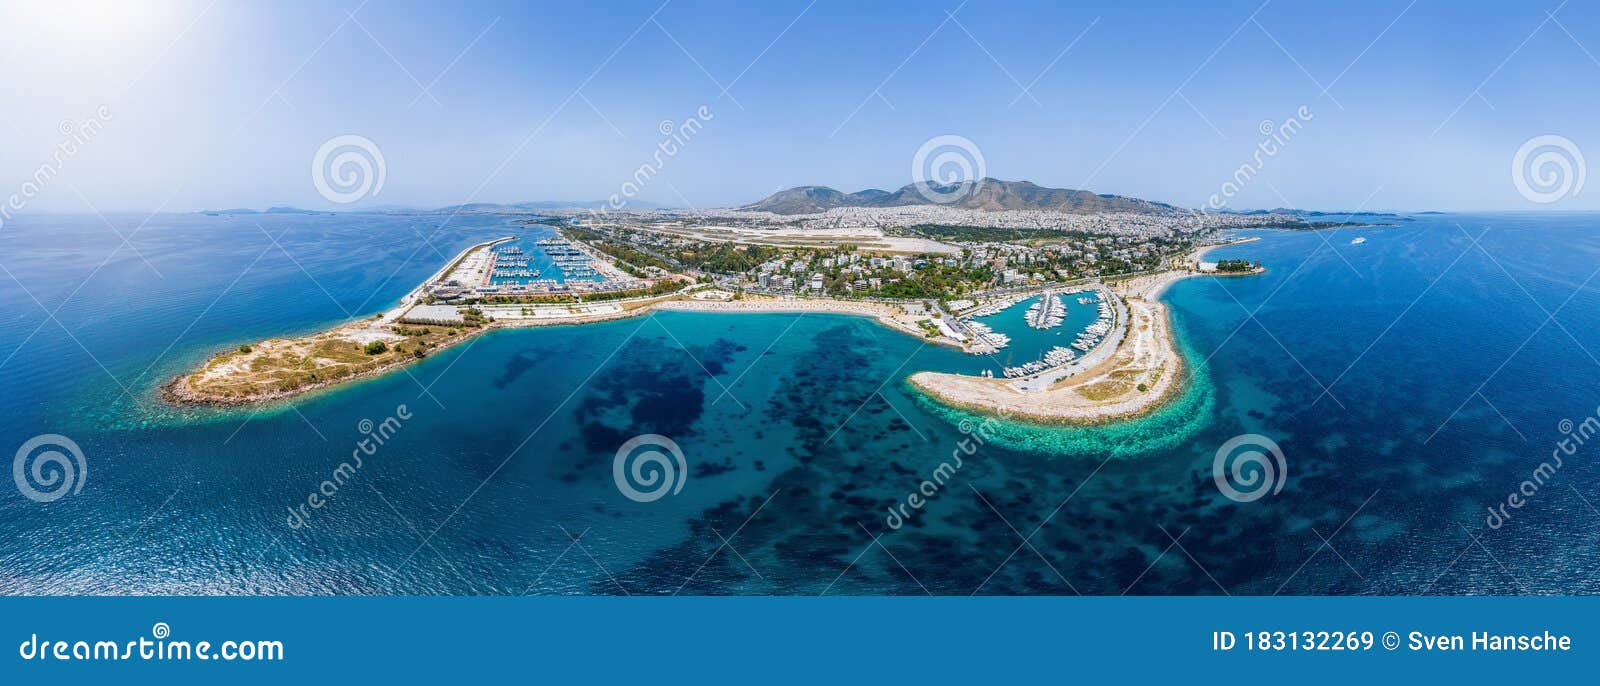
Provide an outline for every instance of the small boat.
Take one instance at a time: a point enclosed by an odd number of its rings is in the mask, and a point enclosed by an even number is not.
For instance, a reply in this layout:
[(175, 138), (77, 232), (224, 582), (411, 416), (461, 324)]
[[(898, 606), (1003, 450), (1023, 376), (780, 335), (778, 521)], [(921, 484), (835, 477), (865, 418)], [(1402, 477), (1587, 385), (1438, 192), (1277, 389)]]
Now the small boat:
[(1365, 237), (1357, 237), (1350, 242), (1351, 245), (1359, 245), (1365, 243), (1368, 239)]

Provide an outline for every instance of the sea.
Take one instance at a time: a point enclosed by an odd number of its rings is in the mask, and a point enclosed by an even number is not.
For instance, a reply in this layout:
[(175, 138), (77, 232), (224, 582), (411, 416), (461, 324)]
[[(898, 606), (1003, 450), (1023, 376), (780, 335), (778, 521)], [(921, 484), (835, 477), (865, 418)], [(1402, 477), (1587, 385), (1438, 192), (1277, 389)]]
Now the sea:
[[(846, 315), (663, 312), (605, 323), (495, 331), (396, 372), (272, 405), (229, 409), (172, 407), (159, 399), (161, 385), (219, 352), (268, 337), (300, 335), (382, 311), (466, 246), (503, 235), (539, 238), (550, 230), (491, 215), (276, 214), (28, 215), (0, 228), (0, 458), (12, 458), (12, 480), (0, 483), (0, 594), (568, 595), (1585, 594), (1600, 591), (1600, 440), (1593, 439), (1600, 388), (1600, 214), (1359, 215), (1370, 228), (1240, 232), (1260, 239), (1214, 250), (1207, 259), (1249, 258), (1268, 268), (1261, 276), (1186, 278), (1166, 291), (1179, 344), (1191, 362), (1181, 394), (1148, 416), (1092, 427), (1040, 426), (974, 415), (936, 405), (906, 382), (917, 370), (978, 371), (995, 363)], [(1093, 311), (1067, 297), (1069, 320)]]

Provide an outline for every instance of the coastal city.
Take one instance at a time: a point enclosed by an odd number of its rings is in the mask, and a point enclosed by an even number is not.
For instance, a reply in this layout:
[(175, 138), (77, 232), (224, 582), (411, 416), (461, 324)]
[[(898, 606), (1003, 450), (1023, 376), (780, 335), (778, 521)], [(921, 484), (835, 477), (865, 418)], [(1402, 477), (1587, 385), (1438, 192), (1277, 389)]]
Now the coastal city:
[(1195, 275), (1250, 275), (1266, 269), (1247, 260), (1203, 262), (1206, 249), (1231, 241), (1230, 232), (1251, 228), (1319, 229), (1319, 225), (1291, 215), (1169, 212), (1073, 214), (1050, 210), (1011, 210), (999, 214), (1033, 227), (931, 224), (965, 216), (925, 205), (891, 208), (870, 226), (834, 222), (830, 228), (796, 228), (793, 216), (739, 208), (702, 215), (684, 211), (561, 212), (530, 218), (506, 217), (513, 234), (470, 246), (381, 315), (306, 337), (263, 341), (218, 354), (196, 371), (169, 382), (164, 395), (179, 404), (233, 405), (283, 398), (406, 365), (493, 328), (593, 323), (661, 311), (750, 312), (823, 312), (861, 315), (931, 344), (955, 348), (987, 361), (977, 373), (926, 370), (910, 376), (911, 384), (951, 405), (987, 412), (1005, 410), (1041, 421), (1095, 421), (1147, 412), (1169, 399), (1180, 384), (1181, 360), (1174, 349), (1160, 292), (1175, 279)]
[[(1317, 226), (1284, 214), (1076, 214), (1039, 210), (989, 212), (920, 205), (885, 209), (835, 208), (826, 214), (837, 220), (852, 212), (874, 214), (872, 223), (828, 224), (833, 231), (811, 228), (792, 230), (797, 217), (739, 210), (710, 211), (697, 216), (681, 211), (655, 211), (599, 216), (576, 212), (565, 215), (563, 234), (585, 242), (619, 260), (633, 263), (640, 274), (682, 273), (740, 291), (778, 296), (808, 296), (945, 299), (991, 290), (1139, 273), (1160, 267), (1166, 257), (1177, 255), (1228, 230), (1255, 228), (1311, 228)], [(984, 223), (995, 216), (1016, 220), (1015, 225)], [(801, 225), (814, 220), (808, 215), (799, 215)]]

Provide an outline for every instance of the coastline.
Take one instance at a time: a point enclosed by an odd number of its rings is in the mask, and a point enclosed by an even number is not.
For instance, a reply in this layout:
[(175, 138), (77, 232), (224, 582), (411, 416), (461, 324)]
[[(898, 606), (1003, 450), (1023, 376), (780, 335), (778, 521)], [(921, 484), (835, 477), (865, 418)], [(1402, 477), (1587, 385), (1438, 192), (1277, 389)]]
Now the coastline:
[[(815, 298), (791, 300), (762, 298), (738, 300), (697, 300), (679, 293), (633, 301), (616, 302), (617, 308), (596, 314), (564, 314), (562, 306), (529, 306), (527, 310), (544, 310), (548, 316), (496, 319), (480, 327), (458, 329), (438, 340), (426, 351), (430, 356), (495, 330), (601, 323), (636, 317), (659, 311), (746, 313), (817, 313), (869, 317), (895, 331), (928, 339), (915, 322), (916, 317), (886, 303)], [(161, 399), (171, 405), (197, 407), (239, 407), (288, 400), (326, 388), (386, 374), (404, 366), (421, 362), (426, 358), (407, 355), (336, 377), (318, 379), (289, 388), (260, 388), (233, 395), (196, 389), (195, 380), (210, 381), (213, 377), (236, 374), (234, 368), (221, 369), (236, 352), (225, 349), (209, 357), (200, 368), (172, 378), (158, 388)], [(385, 323), (400, 319), (391, 309), (387, 314), (349, 322), (305, 337), (268, 339), (254, 344), (250, 348), (269, 349), (297, 345), (305, 348), (308, 342), (330, 339), (350, 342), (377, 336), (399, 338), (393, 334), (373, 328), (376, 322)], [(927, 339), (945, 345), (955, 345), (947, 340)]]
[[(578, 312), (565, 305), (483, 305), (491, 320), (463, 327), (419, 326), (409, 330), (401, 321), (427, 283), (404, 296), (396, 308), (300, 338), (276, 338), (214, 354), (199, 368), (160, 385), (161, 400), (179, 406), (237, 407), (283, 401), (333, 386), (382, 375), (494, 330), (544, 326), (576, 325), (618, 320), (660, 311), (747, 313), (818, 313), (871, 317), (883, 326), (934, 344), (965, 349), (960, 342), (940, 336), (929, 336), (922, 324), (929, 316), (911, 311), (926, 305), (825, 298), (782, 299), (760, 296), (709, 300), (689, 293), (689, 288), (665, 295), (596, 303)], [(1169, 308), (1159, 300), (1171, 284), (1185, 278), (1216, 275), (1191, 269), (1213, 248), (1258, 240), (1251, 238), (1196, 248), (1167, 270), (1107, 283), (1118, 299), (1119, 330), (1105, 358), (1065, 376), (1000, 379), (925, 371), (911, 375), (910, 384), (942, 403), (973, 411), (1013, 415), (1044, 423), (1092, 424), (1146, 414), (1169, 402), (1184, 386), (1187, 367), (1172, 335)], [(378, 341), (394, 347), (370, 363), (354, 351)], [(469, 253), (507, 239), (499, 239), (469, 247), (437, 273), (446, 273)]]

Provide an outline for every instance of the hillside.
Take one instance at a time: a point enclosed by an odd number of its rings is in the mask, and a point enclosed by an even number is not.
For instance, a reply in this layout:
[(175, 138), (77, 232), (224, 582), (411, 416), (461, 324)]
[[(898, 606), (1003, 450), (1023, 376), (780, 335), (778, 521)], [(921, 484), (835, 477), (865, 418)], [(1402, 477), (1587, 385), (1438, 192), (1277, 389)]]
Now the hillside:
[[(836, 207), (893, 207), (940, 204), (949, 207), (987, 211), (1020, 210), (1045, 210), (1083, 214), (1119, 212), (1156, 213), (1176, 211), (1172, 205), (1121, 196), (1097, 194), (1088, 191), (1042, 187), (1029, 181), (1003, 181), (986, 177), (981, 183), (968, 182), (947, 186), (930, 185), (927, 189), (919, 189), (917, 185), (907, 185), (894, 192), (870, 189), (848, 194), (826, 186), (802, 186), (778, 192), (760, 201), (740, 208), (744, 210), (772, 212), (778, 214), (806, 214), (823, 212)], [(933, 203), (927, 195), (945, 195), (955, 199), (948, 203)]]

